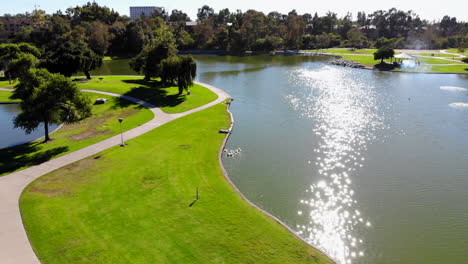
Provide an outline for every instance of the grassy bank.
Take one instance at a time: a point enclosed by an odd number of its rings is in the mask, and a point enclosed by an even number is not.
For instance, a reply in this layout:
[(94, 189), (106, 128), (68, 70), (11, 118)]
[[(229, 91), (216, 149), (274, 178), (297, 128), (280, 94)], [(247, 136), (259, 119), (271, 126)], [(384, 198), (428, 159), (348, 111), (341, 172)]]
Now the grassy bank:
[(204, 105), (217, 99), (217, 95), (208, 89), (198, 85), (189, 88), (192, 94), (188, 95), (184, 94), (178, 96), (178, 88), (174, 86), (172, 87), (162, 87), (159, 82), (154, 80), (149, 82), (143, 81), (142, 77), (130, 77), (114, 76), (112, 77), (100, 77), (103, 79), (95, 78), (85, 83), (80, 83), (79, 86), (82, 89), (90, 89), (103, 91), (126, 95), (142, 99), (159, 107), (164, 111), (168, 113), (179, 113)]
[(19, 83), (15, 81), (13, 81), (11, 83), (4, 77), (0, 77), (0, 88), (12, 88), (17, 84)]
[[(174, 121), (129, 141), (126, 148), (116, 147), (53, 172), (40, 178), (27, 187), (20, 200), (21, 211), (28, 235), (36, 252), (43, 263), (331, 263), (327, 258), (290, 234), (287, 230), (246, 203), (233, 189), (222, 175), (217, 154), (224, 136), (217, 129), (229, 127), (229, 118), (225, 110), (226, 106), (221, 104)], [(194, 201), (197, 186), (200, 192), (200, 200)]]
[(12, 92), (6, 91), (1, 91), (0, 89), (0, 102), (4, 102), (19, 101), (17, 100), (13, 100), (9, 98), (12, 94)]
[(122, 99), (91, 93), (87, 93), (88, 97), (93, 101), (98, 98), (106, 98), (109, 100), (106, 104), (96, 105), (93, 106), (93, 115), (77, 123), (67, 124), (51, 135), (52, 141), (43, 144), (41, 139), (26, 144), (4, 149), (0, 149), (0, 176), (44, 162), (51, 159), (82, 148), (98, 142), (115, 135), (120, 132), (118, 118), (125, 118), (122, 127), (125, 131), (145, 123), (153, 118), (153, 113), (149, 110), (138, 105)]

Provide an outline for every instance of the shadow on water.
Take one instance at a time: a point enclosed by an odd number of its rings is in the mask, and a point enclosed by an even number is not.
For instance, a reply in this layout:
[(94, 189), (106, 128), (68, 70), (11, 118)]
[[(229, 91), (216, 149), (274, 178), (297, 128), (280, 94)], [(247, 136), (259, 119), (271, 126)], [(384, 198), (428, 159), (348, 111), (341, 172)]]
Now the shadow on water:
[(0, 149), (0, 175), (6, 173), (12, 172), (20, 168), (30, 166), (37, 165), (47, 161), (68, 150), (67, 146), (58, 147), (50, 149), (44, 151), (40, 151), (45, 143), (40, 143), (34, 142), (32, 143), (28, 143), (4, 149)]

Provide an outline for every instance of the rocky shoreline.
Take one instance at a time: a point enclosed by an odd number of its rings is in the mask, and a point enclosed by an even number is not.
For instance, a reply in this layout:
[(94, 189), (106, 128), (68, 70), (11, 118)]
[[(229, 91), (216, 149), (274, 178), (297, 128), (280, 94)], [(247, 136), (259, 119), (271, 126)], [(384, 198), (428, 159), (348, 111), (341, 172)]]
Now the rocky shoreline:
[(365, 66), (355, 61), (347, 60), (343, 59), (339, 58), (341, 59), (336, 59), (330, 62), (330, 64), (347, 67), (356, 68), (365, 68)]

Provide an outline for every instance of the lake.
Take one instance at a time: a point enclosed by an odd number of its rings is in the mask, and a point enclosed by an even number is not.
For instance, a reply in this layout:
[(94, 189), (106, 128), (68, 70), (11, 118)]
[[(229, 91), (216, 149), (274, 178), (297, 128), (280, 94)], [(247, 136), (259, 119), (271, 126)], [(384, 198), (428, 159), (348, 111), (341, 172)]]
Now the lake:
[(247, 57), (195, 56), (198, 64), (198, 80), (218, 87), (230, 93), (235, 100), (231, 108), (236, 123), (226, 148), (238, 154), (223, 157), (223, 162), (232, 180), (249, 199), (285, 222), (313, 244), (329, 254), (339, 263), (377, 264), (406, 263), (438, 264), (443, 263), (467, 263), (468, 253), (468, 75), (448, 75), (393, 73), (354, 69), (328, 65), (325, 58), (264, 56)]
[[(44, 136), (44, 128), (42, 124), (34, 131), (30, 134), (26, 134), (22, 129), (18, 128), (14, 128), (13, 120), (20, 111), (19, 105), (15, 104), (0, 104), (0, 136), (0, 148), (3, 148), (31, 141)], [(49, 126), (49, 131), (54, 131), (58, 126), (53, 124)]]

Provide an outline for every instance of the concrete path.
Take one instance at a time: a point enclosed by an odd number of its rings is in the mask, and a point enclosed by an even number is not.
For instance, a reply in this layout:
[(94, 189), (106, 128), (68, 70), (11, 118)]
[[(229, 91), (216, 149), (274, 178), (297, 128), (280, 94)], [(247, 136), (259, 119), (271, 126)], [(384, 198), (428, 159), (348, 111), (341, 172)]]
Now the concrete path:
[(457, 57), (462, 58), (466, 57), (465, 55), (456, 53), (451, 53), (446, 50), (440, 50), (440, 53), (452, 55), (454, 55), (454, 57)]
[[(24, 188), (37, 178), (59, 168), (80, 160), (120, 144), (121, 140), (119, 135), (110, 138), (76, 151), (32, 167), (0, 177), (0, 263), (5, 264), (38, 264), (40, 262), (32, 249), (24, 228), (19, 208), (19, 198)], [(153, 105), (136, 98), (101, 91), (89, 90), (84, 91), (104, 94), (123, 98), (147, 107), (154, 113), (154, 118), (148, 122), (124, 133), (124, 140), (128, 140), (143, 134), (173, 120), (207, 108), (220, 103), (229, 98), (230, 96), (222, 90), (207, 84), (201, 83), (197, 83), (209, 89), (219, 96), (216, 100), (205, 105), (182, 113), (174, 114), (168, 114)], [(1, 88), (0, 90), (11, 90)]]

